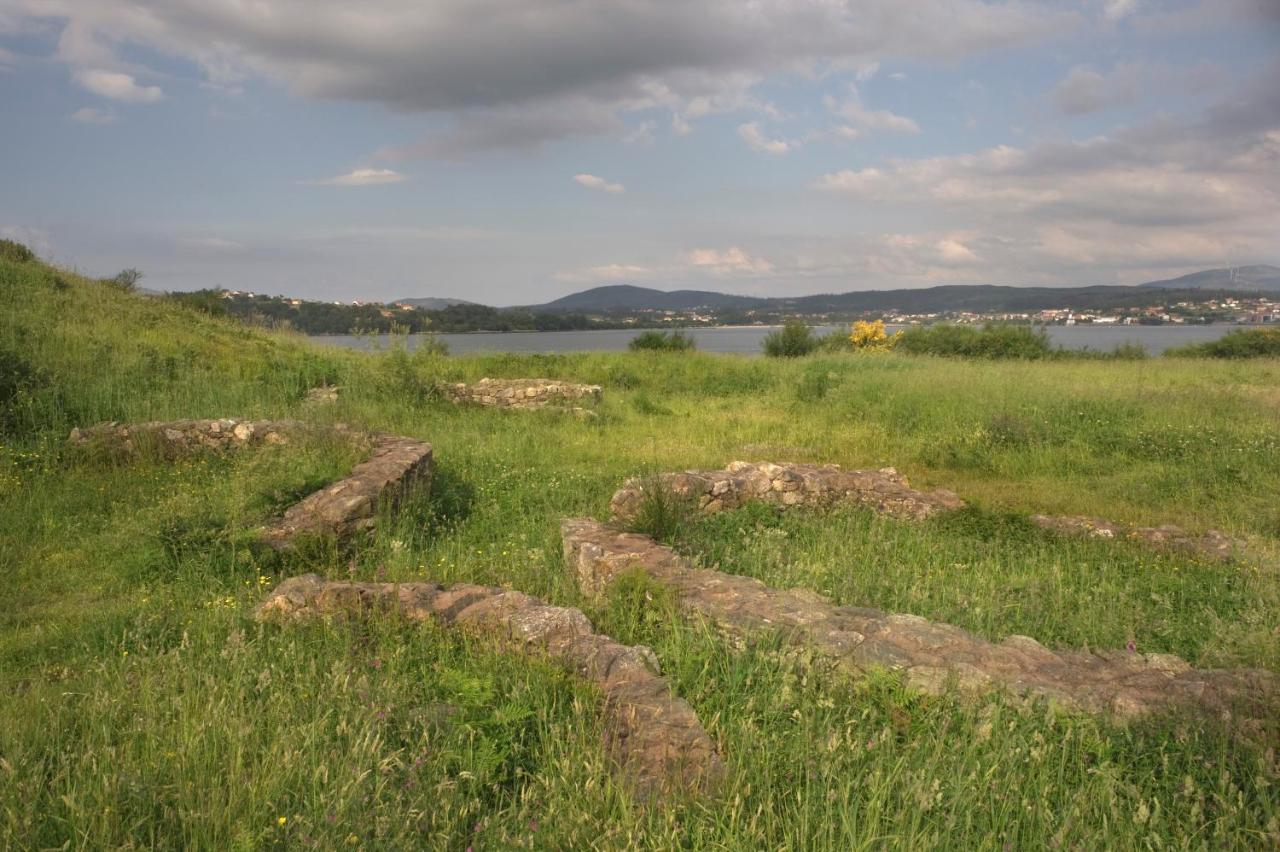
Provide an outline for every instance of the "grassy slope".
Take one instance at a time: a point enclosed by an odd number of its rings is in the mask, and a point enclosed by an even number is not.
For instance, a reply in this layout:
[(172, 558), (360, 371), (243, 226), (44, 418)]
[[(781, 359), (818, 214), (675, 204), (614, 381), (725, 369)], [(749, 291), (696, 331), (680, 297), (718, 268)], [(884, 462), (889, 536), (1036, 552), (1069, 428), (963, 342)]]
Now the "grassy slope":
[[(953, 520), (912, 527), (845, 510), (825, 517), (746, 510), (694, 524), (680, 545), (708, 563), (857, 602), (942, 618), (994, 637), (1017, 631), (1063, 646), (1124, 644), (1183, 654), (1201, 664), (1280, 667), (1280, 594), (1272, 565), (1280, 538), (1280, 363), (1187, 362), (996, 364), (845, 355), (782, 363), (722, 356), (642, 354), (441, 358), (340, 353), (218, 322), (41, 267), (0, 263), (0, 347), (36, 373), (7, 416), (12, 434), (0, 455), (0, 568), (8, 581), (0, 623), (0, 801), (0, 846), (286, 846), (604, 847), (855, 848), (893, 843), (971, 847), (1255, 846), (1280, 837), (1274, 757), (1206, 731), (1153, 723), (1124, 730), (1039, 709), (905, 696), (889, 678), (858, 686), (795, 670), (768, 641), (736, 654), (674, 616), (660, 590), (633, 585), (589, 615), (622, 640), (648, 643), (723, 746), (734, 773), (721, 801), (637, 809), (603, 768), (593, 695), (552, 668), (495, 654), (476, 641), (383, 623), (364, 630), (261, 630), (248, 617), (264, 586), (305, 568), (336, 575), (507, 583), (562, 603), (582, 604), (558, 557), (557, 519), (600, 511), (625, 476), (754, 456), (900, 467), (918, 483), (950, 486), (982, 507)], [(433, 440), (440, 465), (436, 494), (388, 519), (382, 536), (354, 551), (281, 564), (254, 551), (248, 531), (295, 496), (351, 465), (350, 449), (322, 441), (174, 466), (65, 458), (60, 444), (71, 425), (116, 420), (227, 415), (332, 418)], [(1214, 567), (1113, 544), (1051, 540), (1003, 512), (1089, 512), (1123, 519), (1221, 526), (1252, 539), (1260, 563)], [(428, 398), (431, 381), (484, 376), (559, 376), (604, 384), (607, 396), (599, 420), (454, 409)], [(325, 380), (348, 388), (335, 410), (307, 412), (302, 393)]]

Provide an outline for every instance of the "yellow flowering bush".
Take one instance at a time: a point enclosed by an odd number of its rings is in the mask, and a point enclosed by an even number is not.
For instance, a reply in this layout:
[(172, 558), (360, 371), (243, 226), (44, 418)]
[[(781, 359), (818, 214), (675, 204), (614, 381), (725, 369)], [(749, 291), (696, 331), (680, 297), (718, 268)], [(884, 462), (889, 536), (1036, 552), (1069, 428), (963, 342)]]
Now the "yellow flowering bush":
[(886, 331), (883, 319), (870, 322), (859, 320), (853, 324), (850, 336), (852, 347), (857, 351), (886, 351), (893, 348), (898, 342), (902, 335), (901, 331), (889, 335)]

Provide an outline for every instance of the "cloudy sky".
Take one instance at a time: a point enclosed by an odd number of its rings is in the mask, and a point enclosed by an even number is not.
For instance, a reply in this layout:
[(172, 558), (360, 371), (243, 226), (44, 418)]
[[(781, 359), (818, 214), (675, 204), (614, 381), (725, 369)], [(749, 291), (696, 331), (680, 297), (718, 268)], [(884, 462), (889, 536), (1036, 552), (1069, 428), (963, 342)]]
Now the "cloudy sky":
[(605, 282), (775, 295), (958, 283), (1133, 283), (1213, 266), (1280, 261), (1280, 0), (421, 0), (0, 0), (0, 235), (22, 239), (53, 260), (97, 275), (139, 267), (148, 286), (169, 289), (225, 287), (334, 299), (456, 296), (498, 305), (532, 303)]

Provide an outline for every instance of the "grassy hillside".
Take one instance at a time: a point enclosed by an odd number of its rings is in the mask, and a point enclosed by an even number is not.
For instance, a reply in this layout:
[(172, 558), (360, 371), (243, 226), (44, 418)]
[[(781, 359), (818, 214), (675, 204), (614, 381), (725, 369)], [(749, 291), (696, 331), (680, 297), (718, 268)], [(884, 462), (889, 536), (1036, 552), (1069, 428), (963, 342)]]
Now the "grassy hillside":
[[(790, 361), (664, 352), (456, 358), (344, 352), (244, 328), (36, 264), (0, 261), (0, 429), (0, 569), (7, 580), (0, 629), (0, 846), (219, 848), (868, 848), (888, 845), (972, 848), (1254, 848), (1280, 842), (1276, 752), (1205, 726), (1153, 719), (1127, 728), (1006, 701), (911, 696), (890, 676), (858, 684), (798, 667), (768, 639), (736, 652), (676, 615), (662, 590), (633, 582), (602, 606), (585, 606), (561, 562), (556, 524), (564, 515), (603, 514), (609, 495), (628, 476), (752, 457), (898, 467), (918, 485), (951, 487), (977, 508), (918, 526), (851, 511), (777, 516), (751, 507), (691, 524), (677, 546), (707, 564), (855, 602), (949, 621), (993, 638), (1023, 632), (1056, 647), (1119, 647), (1179, 653), (1199, 665), (1280, 667), (1280, 361), (974, 362), (891, 354), (818, 356)], [(286, 630), (254, 624), (251, 609), (279, 579), (309, 569), (333, 576), (500, 583), (586, 610), (600, 631), (650, 646), (724, 751), (731, 775), (719, 798), (644, 807), (630, 799), (605, 766), (596, 695), (549, 665), (497, 654), (476, 639), (395, 624)], [(127, 462), (66, 452), (66, 431), (92, 422), (215, 416), (293, 416), (419, 436), (435, 443), (439, 474), (432, 495), (404, 507), (353, 550), (280, 560), (253, 547), (251, 528), (354, 463), (351, 448), (321, 438), (234, 456)], [(1045, 510), (1224, 529), (1249, 539), (1253, 556), (1241, 564), (1208, 564), (1112, 542), (1056, 540), (1020, 520)], [(453, 408), (432, 394), (434, 382), (484, 377), (561, 377), (605, 386), (598, 419)], [(345, 388), (335, 407), (307, 408), (305, 389), (327, 382)]]

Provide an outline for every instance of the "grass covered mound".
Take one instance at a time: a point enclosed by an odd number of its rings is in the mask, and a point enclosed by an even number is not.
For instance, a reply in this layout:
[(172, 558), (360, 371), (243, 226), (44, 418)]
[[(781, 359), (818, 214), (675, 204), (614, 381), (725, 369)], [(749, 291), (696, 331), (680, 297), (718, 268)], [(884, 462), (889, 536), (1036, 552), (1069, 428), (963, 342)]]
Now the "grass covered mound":
[[(870, 606), (949, 621), (990, 637), (1023, 632), (1056, 647), (1125, 647), (1184, 655), (1195, 665), (1280, 667), (1276, 559), (1280, 550), (1280, 360), (1159, 359), (1143, 361), (932, 359), (897, 352), (766, 359), (688, 352), (676, 359), (613, 354), (443, 356), (432, 352), (349, 353), (247, 328), (29, 261), (0, 260), (0, 430), (0, 566), (6, 581), (0, 633), (0, 848), (159, 846), (207, 848), (859, 848), (886, 845), (982, 848), (1256, 848), (1278, 842), (1275, 753), (1214, 728), (1153, 719), (1128, 728), (1035, 706), (910, 695), (891, 675), (854, 685), (802, 666), (765, 638), (738, 652), (679, 616), (662, 589), (631, 577), (603, 605), (585, 605), (562, 564), (557, 527), (563, 516), (604, 515), (610, 495), (627, 477), (749, 458), (899, 467), (917, 487), (949, 487), (978, 508), (915, 526), (852, 510), (776, 515), (757, 507), (665, 527), (684, 553), (724, 569)], [(552, 666), (500, 654), (485, 642), (387, 620), (291, 630), (258, 626), (251, 610), (280, 579), (310, 570), (338, 578), (506, 584), (560, 605), (584, 607), (599, 632), (652, 647), (678, 694), (692, 705), (724, 753), (730, 772), (719, 798), (640, 809), (604, 764), (598, 696)], [(68, 429), (96, 422), (218, 416), (335, 421), (431, 441), (438, 461), (432, 493), (381, 519), (377, 538), (282, 558), (252, 545), (254, 527), (357, 462), (351, 446), (321, 437), (234, 455), (128, 461), (65, 451)], [(1220, 528), (1251, 541), (1251, 561), (1214, 566), (1117, 542), (1058, 538), (1031, 527), (1030, 512), (1101, 515), (1134, 522)], [(451, 406), (434, 392), (438, 384), (483, 378), (547, 377), (604, 386), (598, 418)], [(308, 406), (308, 387), (341, 385), (336, 404)]]

